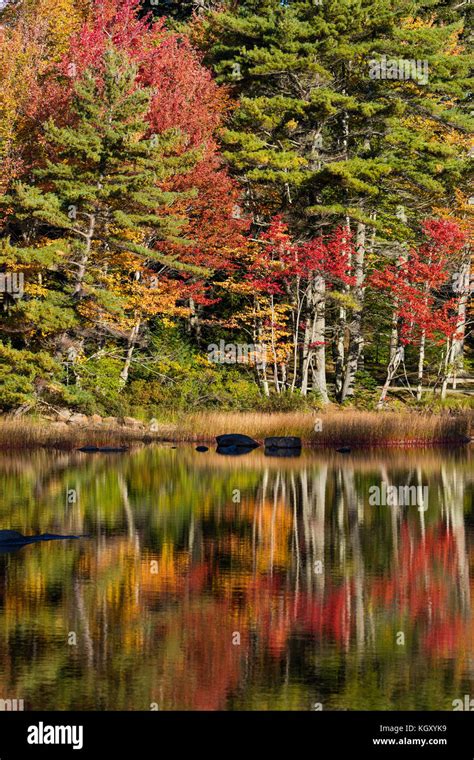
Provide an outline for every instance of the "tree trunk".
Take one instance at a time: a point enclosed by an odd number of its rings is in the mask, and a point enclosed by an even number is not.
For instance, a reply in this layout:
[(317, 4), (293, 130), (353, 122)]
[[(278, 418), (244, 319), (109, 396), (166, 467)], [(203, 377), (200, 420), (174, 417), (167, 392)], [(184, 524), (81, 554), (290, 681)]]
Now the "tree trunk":
[[(392, 317), (390, 339), (390, 360), (394, 359), (398, 346), (398, 315), (399, 301), (397, 297), (394, 297), (393, 304), (394, 302)], [(401, 266), (407, 257), (406, 251), (402, 249), (402, 251), (397, 258), (397, 266)]]
[(417, 388), (416, 397), (419, 402), (422, 397), (423, 374), (424, 368), (425, 347), (426, 343), (426, 333), (424, 329), (421, 334), (420, 340), (419, 357), (417, 379)]
[(463, 367), (464, 342), (467, 312), (467, 306), (469, 301), (470, 291), (470, 281), (471, 261), (469, 259), (462, 264), (458, 274), (460, 291), (457, 313), (456, 335), (453, 339), (452, 358), (453, 370), (452, 381), (453, 388), (456, 388), (456, 377), (458, 373)]
[(340, 400), (343, 386), (345, 357), (345, 348), (344, 344), (346, 320), (346, 308), (341, 306), (339, 310), (338, 318), (334, 337), (333, 348), (333, 354), (335, 377), (335, 394), (337, 399)]
[(276, 349), (275, 326), (275, 317), (274, 298), (272, 294), (271, 299), (271, 341), (272, 347), (273, 365), (274, 383), (276, 392), (279, 394), (281, 389), (280, 388), (278, 369), (278, 362)]
[(307, 290), (302, 299), (300, 296), (300, 278), (297, 276), (296, 293), (293, 312), (293, 375), (290, 389), (292, 394), (295, 389), (298, 376), (299, 362), (299, 357), (300, 353), (299, 348), (299, 338), (301, 315), (304, 301), (307, 295)]
[[(311, 351), (310, 347), (314, 318), (308, 313), (306, 320), (302, 352), (302, 360), (301, 395), (306, 396), (308, 391), (309, 370), (311, 358)], [(310, 297), (312, 303), (312, 293)]]
[(127, 352), (124, 367), (120, 375), (121, 381), (122, 379), (124, 386), (128, 379), (130, 366), (131, 364), (133, 353), (138, 336), (141, 322), (138, 318), (137, 321), (134, 326), (133, 326), (129, 336)]
[(314, 349), (312, 371), (312, 391), (320, 394), (323, 403), (327, 404), (329, 400), (327, 391), (326, 370), (325, 341), (325, 284), (321, 277), (321, 292), (317, 303), (314, 324), (314, 342), (317, 344)]
[(189, 302), (190, 313), (189, 320), (189, 333), (195, 336), (198, 346), (201, 342), (201, 325), (198, 310), (195, 303), (194, 299), (190, 297)]
[(363, 345), (362, 324), (362, 314), (364, 295), (364, 272), (366, 229), (365, 224), (360, 223), (357, 225), (356, 242), (356, 248), (354, 258), (355, 283), (353, 293), (358, 306), (354, 311), (353, 318), (349, 326), (349, 342), (348, 355), (344, 380), (341, 396), (342, 403), (348, 397), (354, 396), (356, 372), (358, 368)]
[(449, 378), (450, 371), (452, 364), (454, 342), (448, 337), (446, 347), (446, 352), (444, 364), (444, 369), (442, 382), (441, 387), (441, 400), (446, 400), (448, 382)]
[(382, 408), (385, 402), (386, 397), (392, 381), (397, 371), (398, 367), (404, 356), (404, 348), (401, 346), (397, 348), (395, 353), (392, 359), (390, 359), (389, 364), (387, 370), (387, 376), (382, 390), (381, 395), (377, 404), (377, 409)]
[(389, 359), (392, 360), (396, 353), (398, 345), (398, 299), (394, 298), (394, 307), (392, 315), (391, 329), (390, 338)]
[(85, 247), (81, 258), (78, 265), (78, 269), (73, 294), (75, 295), (81, 292), (82, 286), (86, 271), (87, 263), (89, 258), (96, 220), (95, 214), (89, 214), (89, 228), (87, 233)]
[(306, 354), (303, 359), (303, 372), (301, 390), (302, 395), (307, 395), (309, 370), (312, 365), (312, 390), (320, 394), (323, 403), (327, 404), (329, 400), (327, 390), (325, 358), (325, 298), (326, 288), (324, 279), (319, 276), (315, 278), (311, 300), (313, 310), (309, 343), (305, 334), (305, 342), (307, 346)]
[(262, 360), (256, 367), (257, 375), (262, 385), (265, 397), (270, 397), (269, 383), (267, 377), (267, 349), (262, 340), (263, 334), (263, 330), (261, 320), (257, 315), (257, 313), (260, 307), (258, 300), (254, 299), (254, 315), (253, 338), (254, 344), (257, 344), (262, 347)]

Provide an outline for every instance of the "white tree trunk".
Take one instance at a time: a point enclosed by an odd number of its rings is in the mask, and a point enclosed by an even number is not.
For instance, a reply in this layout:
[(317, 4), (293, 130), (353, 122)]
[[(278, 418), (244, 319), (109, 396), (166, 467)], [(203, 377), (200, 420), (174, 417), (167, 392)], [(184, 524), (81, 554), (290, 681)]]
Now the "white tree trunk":
[(341, 396), (341, 401), (354, 395), (355, 387), (355, 380), (363, 345), (362, 324), (362, 313), (364, 297), (364, 270), (366, 235), (366, 228), (365, 224), (360, 223), (357, 225), (356, 240), (356, 248), (354, 258), (354, 264), (355, 282), (353, 293), (355, 299), (357, 303), (357, 307), (354, 311), (353, 317), (349, 327), (349, 344), (346, 368)]
[(464, 261), (458, 274), (459, 282), (459, 296), (457, 314), (457, 336), (453, 339), (452, 358), (453, 371), (452, 376), (454, 389), (456, 385), (456, 376), (463, 367), (464, 340), (467, 314), (467, 310), (470, 294), (470, 282), (471, 262), (470, 258)]
[(417, 378), (417, 388), (416, 397), (419, 402), (422, 397), (422, 387), (423, 383), (424, 363), (425, 352), (426, 338), (426, 333), (423, 329), (420, 339), (419, 356)]
[(441, 387), (441, 400), (445, 400), (447, 393), (447, 389), (452, 362), (454, 342), (449, 338), (448, 338), (446, 346), (446, 352), (445, 356), (443, 377)]
[(133, 326), (129, 336), (128, 345), (125, 362), (122, 372), (120, 373), (120, 377), (124, 385), (125, 385), (128, 379), (133, 353), (140, 329), (141, 321), (139, 318), (137, 321), (134, 326)]
[(96, 219), (95, 214), (89, 214), (89, 228), (87, 232), (85, 247), (83, 253), (79, 262), (78, 267), (73, 294), (76, 295), (82, 290), (82, 286), (90, 253), (95, 227)]
[(393, 357), (390, 361), (388, 366), (386, 379), (377, 405), (377, 409), (382, 408), (385, 402), (387, 394), (393, 379), (404, 356), (404, 348), (400, 345), (397, 349)]
[(317, 345), (313, 348), (312, 383), (312, 390), (320, 395), (323, 404), (327, 404), (329, 401), (327, 389), (326, 372), (325, 332), (325, 283), (320, 277), (321, 283), (321, 289), (316, 306), (314, 325), (314, 341)]

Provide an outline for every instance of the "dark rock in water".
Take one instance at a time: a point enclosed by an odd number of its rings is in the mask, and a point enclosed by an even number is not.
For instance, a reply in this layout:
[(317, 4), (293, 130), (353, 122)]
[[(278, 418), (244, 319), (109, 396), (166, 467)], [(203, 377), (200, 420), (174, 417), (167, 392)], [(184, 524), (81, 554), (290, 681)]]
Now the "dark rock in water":
[(195, 450), (198, 452), (206, 452), (209, 450), (207, 446), (203, 446), (199, 445), (201, 446), (197, 446)]
[(349, 447), (341, 447), (335, 450), (339, 453), (341, 453), (346, 454), (351, 452), (351, 448)]
[(301, 456), (301, 448), (285, 448), (269, 447), (265, 447), (264, 452), (265, 456), (276, 457), (282, 457), (286, 458), (291, 457), (297, 457)]
[(100, 452), (111, 453), (109, 452), (122, 453), (128, 451), (128, 447), (118, 447), (106, 446), (102, 447), (94, 446), (86, 446), (78, 448), (78, 451), (89, 453), (95, 453)]
[(48, 534), (49, 533), (39, 535), (23, 536), (20, 532), (13, 530), (0, 530), (0, 553), (7, 553), (17, 550), (23, 546), (34, 543), (45, 541), (68, 539), (77, 539), (87, 537), (87, 536), (68, 535)]
[(256, 441), (248, 436), (240, 434), (226, 434), (222, 435), (216, 436), (216, 440), (219, 447), (225, 447), (234, 446), (239, 448), (243, 447), (250, 450), (258, 447), (261, 445)]
[(301, 449), (302, 444), (301, 442), (301, 438), (293, 436), (285, 436), (283, 437), (269, 437), (265, 438), (264, 443), (266, 448), (283, 449)]
[(254, 450), (255, 447), (247, 447), (231, 445), (229, 446), (217, 446), (216, 452), (221, 455), (235, 456), (239, 456), (247, 454)]

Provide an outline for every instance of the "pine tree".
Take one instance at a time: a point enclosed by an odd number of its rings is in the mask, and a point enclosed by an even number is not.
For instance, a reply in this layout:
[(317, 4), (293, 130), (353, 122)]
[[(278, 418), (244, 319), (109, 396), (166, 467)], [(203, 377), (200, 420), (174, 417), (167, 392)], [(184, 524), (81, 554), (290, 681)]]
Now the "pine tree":
[[(212, 14), (196, 34), (207, 49), (207, 58), (221, 82), (232, 84), (239, 102), (223, 136), (228, 161), (246, 189), (247, 203), (257, 225), (266, 224), (272, 212), (283, 209), (293, 227), (303, 235), (314, 234), (314, 229), (344, 223), (354, 231), (357, 254), (353, 262), (354, 288), (351, 315), (342, 304), (332, 340), (335, 346), (336, 382), (342, 399), (353, 394), (355, 376), (363, 351), (362, 313), (368, 253), (395, 251), (400, 243), (415, 237), (419, 215), (467, 183), (467, 148), (464, 140), (454, 141), (453, 135), (466, 135), (470, 122), (462, 108), (457, 108), (468, 88), (469, 59), (457, 42), (462, 32), (462, 20), (447, 24), (414, 17), (416, 6), (384, 0), (325, 0), (321, 3), (308, 0), (246, 0), (238, 4), (228, 3), (225, 12)], [(343, 354), (345, 333), (347, 341), (347, 358)]]
[[(1, 203), (7, 210), (6, 234), (11, 238), (3, 246), (3, 256), (8, 258), (12, 266), (32, 267), (49, 254), (54, 269), (59, 269), (66, 281), (60, 291), (41, 291), (42, 301), (25, 299), (15, 306), (15, 315), (44, 329), (45, 309), (49, 315), (49, 322), (69, 327), (75, 320), (64, 318), (73, 305), (81, 317), (94, 315), (98, 323), (110, 312), (120, 316), (125, 304), (121, 295), (120, 280), (125, 276), (127, 259), (131, 256), (142, 260), (151, 271), (166, 270), (202, 274), (203, 270), (190, 264), (183, 264), (163, 250), (167, 244), (188, 243), (183, 234), (187, 219), (181, 214), (173, 214), (173, 205), (195, 193), (170, 192), (165, 186), (169, 177), (189, 171), (194, 165), (199, 152), (183, 150), (179, 133), (173, 130), (151, 135), (146, 119), (151, 93), (137, 84), (137, 67), (111, 46), (93, 68), (89, 68), (77, 83), (71, 107), (71, 126), (59, 127), (51, 120), (46, 126), (44, 137), (48, 155), (44, 168), (36, 170), (31, 183), (18, 182)], [(109, 286), (115, 279), (117, 287)]]

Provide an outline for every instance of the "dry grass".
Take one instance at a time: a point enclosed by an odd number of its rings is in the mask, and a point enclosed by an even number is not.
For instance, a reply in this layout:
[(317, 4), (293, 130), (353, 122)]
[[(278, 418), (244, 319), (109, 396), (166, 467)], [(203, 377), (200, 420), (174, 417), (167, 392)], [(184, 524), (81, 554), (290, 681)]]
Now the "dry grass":
[(87, 445), (106, 446), (127, 446), (141, 443), (146, 435), (147, 431), (131, 429), (119, 426), (100, 429), (96, 427), (80, 427), (64, 425), (56, 425), (48, 420), (42, 421), (37, 420), (4, 418), (0, 422), (0, 449), (13, 449), (45, 447), (66, 450), (70, 450)]
[(208, 440), (213, 436), (228, 432), (237, 432), (249, 435), (261, 442), (266, 436), (283, 435), (297, 435), (307, 444), (324, 446), (349, 444), (356, 445), (414, 445), (434, 443), (465, 442), (470, 430), (470, 414), (451, 415), (447, 414), (436, 415), (399, 412), (361, 412), (338, 410), (319, 414), (299, 412), (265, 414), (261, 413), (205, 413), (190, 415), (179, 424), (180, 440)]
[(24, 418), (18, 419), (6, 417), (0, 420), (0, 449), (14, 449), (44, 447), (70, 450), (86, 445), (109, 446), (132, 446), (155, 441), (212, 442), (217, 434), (236, 432), (249, 435), (261, 442), (266, 436), (281, 435), (299, 435), (306, 444), (315, 446), (356, 445), (362, 446), (399, 445), (425, 445), (437, 443), (464, 443), (469, 435), (472, 418), (472, 413), (434, 415), (400, 412), (358, 412), (347, 410), (336, 410), (317, 415), (308, 412), (268, 413), (241, 413), (207, 412), (191, 414), (172, 420), (163, 420), (154, 434), (146, 429), (98, 425), (87, 427), (79, 427)]

